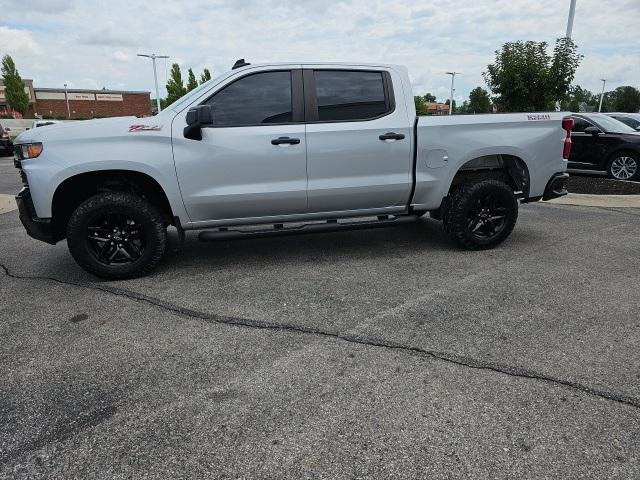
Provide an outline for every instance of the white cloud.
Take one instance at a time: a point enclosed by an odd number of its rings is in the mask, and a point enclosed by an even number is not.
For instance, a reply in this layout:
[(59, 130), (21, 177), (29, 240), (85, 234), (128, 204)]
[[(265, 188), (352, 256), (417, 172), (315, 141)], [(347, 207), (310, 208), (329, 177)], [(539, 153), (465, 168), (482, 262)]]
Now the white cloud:
[(30, 31), (11, 28), (4, 26), (0, 26), (0, 43), (2, 51), (16, 57), (25, 56), (37, 56), (42, 54), (43, 50)]
[[(274, 0), (158, 0), (153, 2), (128, 0), (61, 2), (56, 0), (0, 1), (5, 26), (0, 28), (0, 43), (14, 58), (23, 76), (34, 78), (38, 86), (62, 85), (64, 79), (73, 79), (78, 87), (82, 81), (101, 86), (151, 90), (153, 83), (152, 69), (147, 60), (136, 57), (136, 53), (167, 54), (182, 66), (185, 79), (187, 67), (193, 67), (197, 77), (205, 66), (215, 74), (229, 68), (236, 59), (243, 57), (251, 62), (315, 60), (322, 61), (377, 61), (406, 64), (409, 68), (416, 93), (432, 92), (444, 101), (449, 91), (449, 77), (443, 73), (451, 68), (464, 73), (456, 78), (456, 98), (465, 98), (473, 87), (484, 84), (481, 74), (503, 42), (522, 39), (552, 42), (564, 34), (569, 2), (517, 0), (435, 0), (431, 1), (409, 0), (299, 0), (286, 3)], [(640, 22), (640, 2), (636, 0), (609, 0), (604, 7), (600, 0), (579, 0), (573, 29), (574, 37), (585, 57), (575, 81), (594, 91), (599, 88), (599, 78), (610, 77), (612, 88), (621, 84), (640, 85), (640, 36), (637, 26)], [(159, 62), (159, 80), (164, 83), (166, 75), (164, 62)]]

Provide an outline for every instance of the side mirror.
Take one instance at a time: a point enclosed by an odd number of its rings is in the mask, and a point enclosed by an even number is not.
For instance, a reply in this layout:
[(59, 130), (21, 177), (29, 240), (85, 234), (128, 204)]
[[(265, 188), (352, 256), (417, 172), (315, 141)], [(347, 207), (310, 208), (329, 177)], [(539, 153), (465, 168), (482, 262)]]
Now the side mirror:
[(213, 113), (210, 105), (199, 105), (199, 106), (189, 109), (186, 116), (186, 121), (187, 125), (184, 129), (183, 133), (185, 138), (196, 140), (202, 140), (201, 128), (211, 125), (213, 122)]
[(596, 136), (600, 134), (600, 129), (594, 126), (589, 126), (591, 127), (587, 127), (584, 131), (584, 133), (589, 134)]

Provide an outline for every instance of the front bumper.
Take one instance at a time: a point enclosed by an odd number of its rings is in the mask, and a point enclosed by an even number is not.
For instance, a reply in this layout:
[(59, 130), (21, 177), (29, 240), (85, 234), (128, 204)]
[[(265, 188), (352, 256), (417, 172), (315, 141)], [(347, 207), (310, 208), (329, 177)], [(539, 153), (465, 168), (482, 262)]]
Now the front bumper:
[(567, 195), (568, 194), (567, 187), (567, 182), (569, 178), (569, 174), (565, 172), (554, 174), (547, 184), (545, 191), (543, 195), (542, 200), (549, 200)]
[(28, 187), (24, 187), (15, 197), (19, 212), (19, 217), (29, 236), (36, 239), (52, 244), (56, 243), (51, 219), (45, 219), (37, 217), (29, 189)]

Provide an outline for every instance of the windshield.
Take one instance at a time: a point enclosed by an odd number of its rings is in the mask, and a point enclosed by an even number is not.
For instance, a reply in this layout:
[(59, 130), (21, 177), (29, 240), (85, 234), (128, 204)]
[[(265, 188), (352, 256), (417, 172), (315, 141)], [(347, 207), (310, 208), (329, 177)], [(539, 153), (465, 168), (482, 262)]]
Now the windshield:
[(638, 133), (634, 129), (615, 119), (604, 115), (600, 115), (592, 118), (594, 122), (598, 124), (601, 129), (608, 133)]
[(200, 85), (193, 90), (189, 92), (175, 101), (164, 109), (171, 109), (177, 112), (183, 104), (189, 103), (192, 99), (196, 98), (204, 91), (210, 88), (214, 85), (218, 83), (230, 73), (226, 72)]

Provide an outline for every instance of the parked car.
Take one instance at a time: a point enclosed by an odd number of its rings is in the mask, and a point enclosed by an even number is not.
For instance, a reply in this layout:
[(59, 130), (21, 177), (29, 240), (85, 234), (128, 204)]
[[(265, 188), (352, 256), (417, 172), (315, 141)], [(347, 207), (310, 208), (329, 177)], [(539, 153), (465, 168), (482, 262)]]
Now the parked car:
[[(530, 202), (564, 196), (572, 120), (561, 113), (417, 117), (407, 68), (392, 65), (338, 64), (277, 64), (253, 66), (239, 61), (230, 71), (197, 87), (154, 117), (101, 119), (28, 130), (18, 137), (16, 165), (22, 172), (24, 187), (16, 198), (22, 222), (30, 236), (53, 244), (65, 238), (73, 258), (87, 271), (110, 280), (147, 274), (161, 259), (166, 247), (167, 225), (173, 225), (183, 239), (185, 230), (202, 230), (200, 240), (392, 226), (416, 220), (428, 211), (443, 222), (446, 233), (461, 246), (472, 250), (492, 248), (507, 238), (516, 224), (519, 201)], [(264, 225), (261, 229), (247, 229), (247, 225)]]
[(625, 124), (638, 131), (640, 131), (640, 113), (632, 113), (616, 112), (611, 113), (606, 113), (605, 115), (609, 116)]
[(0, 125), (0, 150), (4, 156), (8, 156), (13, 154), (13, 144), (10, 138), (10, 128), (6, 128)]
[(606, 171), (609, 177), (620, 180), (636, 180), (640, 172), (640, 133), (627, 125), (607, 115), (595, 113), (581, 113), (573, 114), (574, 124), (571, 136), (572, 140), (572, 148), (569, 160), (569, 168), (591, 170)]

